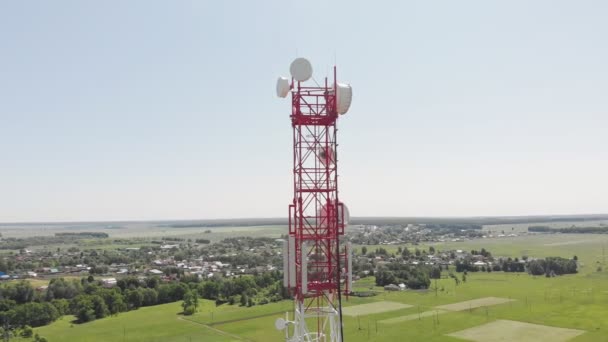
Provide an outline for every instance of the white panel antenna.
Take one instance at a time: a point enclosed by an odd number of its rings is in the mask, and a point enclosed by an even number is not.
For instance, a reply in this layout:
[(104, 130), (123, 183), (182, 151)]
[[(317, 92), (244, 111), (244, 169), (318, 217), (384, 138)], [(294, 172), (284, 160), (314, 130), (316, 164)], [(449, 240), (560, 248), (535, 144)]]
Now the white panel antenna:
[(295, 256), (296, 252), (295, 245), (295, 236), (290, 235), (288, 239), (288, 264), (289, 262), (288, 269), (289, 272), (288, 287), (293, 289), (296, 285), (296, 260)]
[(340, 203), (343, 204), (339, 207), (342, 208), (343, 213), (342, 214), (341, 212), (339, 217), (343, 218), (344, 222), (341, 223), (343, 223), (345, 228), (347, 227), (350, 221), (350, 213), (348, 207), (342, 202)]
[(352, 243), (348, 241), (346, 248), (346, 254), (348, 266), (348, 271), (347, 288), (349, 292), (352, 292), (352, 278), (353, 280), (352, 271), (352, 260), (353, 256), (352, 249)]
[(282, 240), (282, 246), (283, 268), (283, 283), (284, 287), (288, 288), (289, 286), (289, 255), (288, 244), (287, 240)]
[(279, 77), (277, 81), (276, 88), (276, 92), (278, 97), (285, 98), (289, 93), (291, 86), (290, 88), (290, 83), (288, 78), (284, 77)]
[(302, 251), (301, 262), (301, 273), (302, 293), (304, 294), (308, 293), (308, 285), (307, 281), (308, 271), (307, 264), (308, 260), (307, 255), (306, 249), (307, 251), (306, 245), (307, 244), (303, 243), (301, 253)]
[(345, 114), (349, 109), (351, 105), (353, 93), (352, 95), (352, 87), (348, 84), (337, 83), (337, 110), (339, 114)]

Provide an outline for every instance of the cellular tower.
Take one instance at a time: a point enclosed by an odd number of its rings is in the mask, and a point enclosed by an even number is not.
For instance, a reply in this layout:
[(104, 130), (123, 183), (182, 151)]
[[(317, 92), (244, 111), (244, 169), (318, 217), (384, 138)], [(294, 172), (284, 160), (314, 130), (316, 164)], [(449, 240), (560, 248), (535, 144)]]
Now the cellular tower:
[(289, 218), (288, 237), (283, 243), (283, 255), (284, 285), (294, 297), (294, 310), (291, 321), (289, 313), (275, 322), (276, 328), (285, 331), (285, 340), (291, 342), (332, 342), (343, 341), (341, 300), (350, 292), (352, 284), (352, 265), (350, 244), (346, 244), (341, 241), (349, 219), (348, 208), (339, 200), (337, 144), (337, 122), (339, 117), (347, 112), (352, 100), (352, 88), (346, 84), (338, 83), (335, 65), (332, 80), (327, 78), (320, 84), (313, 78), (313, 86), (308, 82), (312, 77), (313, 70), (309, 61), (303, 58), (296, 58), (290, 66), (291, 80), (281, 76), (277, 82), (277, 96), (284, 98), (291, 94), (291, 124), (293, 132), (293, 199), (289, 207)]

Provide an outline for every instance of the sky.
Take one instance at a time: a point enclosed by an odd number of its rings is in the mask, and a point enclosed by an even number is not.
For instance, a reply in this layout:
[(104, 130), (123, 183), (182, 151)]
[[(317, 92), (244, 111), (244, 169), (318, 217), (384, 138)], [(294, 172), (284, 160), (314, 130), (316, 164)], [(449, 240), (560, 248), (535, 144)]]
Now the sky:
[(144, 1), (0, 1), (0, 222), (45, 221), (191, 219), (258, 217), (285, 217), (292, 197), (290, 103), (275, 96), (276, 78), (289, 75), (289, 63), (298, 56), (311, 60), (315, 79), (322, 80), (337, 63), (339, 80), (354, 87), (351, 110), (339, 119), (340, 195), (353, 216), (473, 216), (608, 213), (608, 3), (603, 1), (288, 1)]

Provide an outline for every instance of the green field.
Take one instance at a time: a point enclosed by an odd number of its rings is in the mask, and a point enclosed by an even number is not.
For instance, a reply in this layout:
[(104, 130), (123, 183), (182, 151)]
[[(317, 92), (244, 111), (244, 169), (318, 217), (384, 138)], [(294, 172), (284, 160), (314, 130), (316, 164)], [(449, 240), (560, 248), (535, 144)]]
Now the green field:
[[(433, 244), (437, 250), (486, 248), (497, 256), (519, 257), (526, 255), (533, 257), (556, 256), (570, 257), (577, 255), (582, 266), (579, 274), (550, 278), (503, 272), (481, 273), (470, 272), (466, 282), (456, 286), (453, 279), (442, 279), (437, 282), (438, 290), (389, 292), (373, 286), (373, 278), (366, 278), (355, 283), (356, 289), (367, 290), (371, 287), (380, 293), (376, 297), (358, 298), (352, 297), (344, 302), (345, 307), (370, 303), (379, 303), (368, 307), (381, 306), (383, 301), (404, 304), (391, 310), (374, 313), (358, 308), (350, 311), (359, 312), (359, 316), (344, 315), (346, 341), (391, 341), (395, 340), (430, 341), (466, 341), (455, 336), (482, 335), (505, 326), (549, 332), (541, 335), (548, 341), (552, 327), (582, 330), (584, 334), (571, 338), (573, 342), (608, 341), (608, 271), (597, 272), (597, 266), (604, 266), (603, 249), (608, 243), (608, 235), (574, 234), (556, 234), (552, 235), (537, 235)], [(35, 329), (37, 333), (53, 341), (230, 341), (236, 340), (257, 341), (281, 341), (283, 334), (275, 330), (272, 323), (294, 307), (289, 301), (248, 308), (225, 305), (217, 307), (210, 301), (201, 301), (200, 311), (192, 316), (184, 317), (178, 314), (181, 310), (179, 303), (149, 307), (80, 325), (70, 323), (70, 316), (48, 326)], [(460, 311), (439, 310), (438, 306), (482, 299), (461, 305)], [(508, 323), (486, 325), (501, 320)], [(507, 300), (491, 299), (486, 297), (497, 297)], [(517, 321), (536, 325), (518, 324)], [(398, 246), (382, 246), (394, 249)], [(423, 249), (429, 246), (416, 246)]]

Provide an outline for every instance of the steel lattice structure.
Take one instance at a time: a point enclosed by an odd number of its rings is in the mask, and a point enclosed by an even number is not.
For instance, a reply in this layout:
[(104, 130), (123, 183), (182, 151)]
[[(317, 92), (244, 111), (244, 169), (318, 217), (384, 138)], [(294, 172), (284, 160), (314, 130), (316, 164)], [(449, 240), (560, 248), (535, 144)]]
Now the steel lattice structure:
[(293, 200), (289, 207), (289, 238), (284, 250), (288, 256), (284, 256), (285, 285), (291, 290), (295, 300), (294, 320), (290, 322), (293, 326), (291, 338), (287, 328), (285, 338), (289, 341), (342, 341), (342, 316), (341, 307), (342, 293), (348, 293), (349, 281), (346, 281), (349, 248), (340, 245), (340, 237), (344, 235), (346, 210), (339, 199), (337, 149), (338, 92), (336, 78), (336, 68), (334, 67), (334, 83), (329, 86), (327, 78), (322, 86), (304, 86), (300, 82), (292, 80), (291, 84), (292, 104), (291, 120), (293, 132)]

